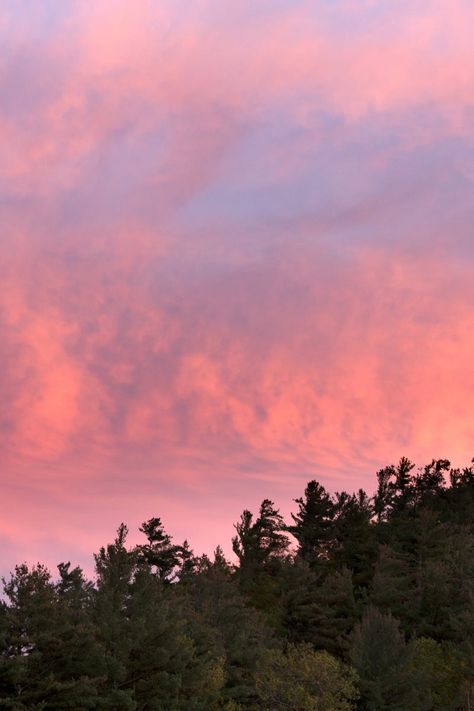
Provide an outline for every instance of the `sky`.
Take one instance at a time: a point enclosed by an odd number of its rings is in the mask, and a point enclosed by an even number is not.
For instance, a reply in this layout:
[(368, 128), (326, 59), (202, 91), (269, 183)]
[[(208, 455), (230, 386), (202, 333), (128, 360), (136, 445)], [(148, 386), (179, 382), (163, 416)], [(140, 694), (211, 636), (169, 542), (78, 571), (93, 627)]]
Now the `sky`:
[(21, 560), (91, 564), (91, 553), (111, 540), (120, 521), (128, 522), (133, 543), (140, 522), (158, 515), (178, 543), (187, 537), (198, 554), (221, 543), (228, 551), (234, 525), (244, 507), (254, 511), (265, 496), (274, 500), (286, 517), (309, 479), (317, 478), (331, 491), (375, 487), (375, 471), (405, 455), (421, 465), (440, 456), (465, 466), (474, 455), (474, 63), (473, 0), (45, 0), (3, 0), (0, 6), (0, 571), (6, 571)]

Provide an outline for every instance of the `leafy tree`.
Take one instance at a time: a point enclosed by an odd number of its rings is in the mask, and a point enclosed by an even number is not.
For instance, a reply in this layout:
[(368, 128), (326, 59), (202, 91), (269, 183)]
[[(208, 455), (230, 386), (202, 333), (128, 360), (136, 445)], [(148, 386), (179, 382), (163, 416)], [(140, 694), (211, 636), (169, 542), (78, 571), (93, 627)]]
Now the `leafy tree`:
[(274, 650), (267, 652), (256, 673), (257, 692), (264, 708), (269, 710), (278, 709), (293, 711), (349, 711), (354, 708), (353, 703), (357, 697), (354, 672), (328, 653), (323, 651), (315, 652), (310, 645), (303, 644), (297, 645), (289, 644), (286, 651)]
[(452, 650), (448, 647), (444, 647), (431, 638), (419, 638), (414, 641), (412, 658), (409, 664), (408, 674), (416, 683), (420, 693), (424, 696), (429, 711), (453, 711), (458, 708), (461, 700), (463, 682), (462, 667)]

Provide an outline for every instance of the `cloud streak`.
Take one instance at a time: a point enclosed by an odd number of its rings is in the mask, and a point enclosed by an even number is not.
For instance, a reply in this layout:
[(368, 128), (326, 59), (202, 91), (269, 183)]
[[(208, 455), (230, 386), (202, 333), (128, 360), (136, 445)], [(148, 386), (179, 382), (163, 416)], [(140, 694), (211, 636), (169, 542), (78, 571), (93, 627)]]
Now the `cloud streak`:
[[(469, 2), (389, 3), (262, 2), (259, 7), (245, 2), (143, 2), (137, 7), (118, 0), (61, 4), (6, 3), (0, 14), (0, 34), (6, 48), (0, 67), (0, 208), (2, 215), (0, 262), (1, 462), (6, 504), (2, 524), (6, 567), (19, 556), (57, 558), (69, 547), (81, 560), (122, 517), (135, 524), (151, 514), (163, 515), (176, 535), (190, 537), (201, 550), (227, 538), (239, 510), (269, 493), (285, 506), (310, 476), (319, 475), (331, 489), (372, 484), (373, 470), (404, 453), (419, 459), (450, 455), (461, 464), (472, 456), (473, 316), (472, 184), (474, 77), (470, 36), (473, 10)], [(203, 532), (202, 515), (215, 521)]]

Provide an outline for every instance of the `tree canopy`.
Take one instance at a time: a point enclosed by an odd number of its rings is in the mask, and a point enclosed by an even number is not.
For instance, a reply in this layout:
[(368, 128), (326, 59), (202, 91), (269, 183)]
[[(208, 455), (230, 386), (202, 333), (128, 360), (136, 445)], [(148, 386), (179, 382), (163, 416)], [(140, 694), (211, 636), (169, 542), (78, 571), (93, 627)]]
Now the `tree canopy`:
[(373, 497), (364, 491), (331, 493), (315, 478), (308, 483), (287, 523), (271, 499), (264, 499), (257, 513), (245, 509), (236, 525), (232, 546), (236, 559), (230, 562), (219, 545), (212, 556), (195, 554), (187, 541), (175, 543), (158, 516), (141, 524), (142, 542), (130, 547), (127, 526), (121, 523), (112, 541), (95, 554), (95, 578), (89, 581), (81, 568), (67, 561), (59, 563), (56, 576), (41, 564), (19, 563), (4, 581), (0, 605), (0, 710), (93, 709), (108, 711), (260, 711), (468, 711), (474, 704), (474, 466), (456, 469), (444, 458), (418, 468), (405, 457), (379, 471)]

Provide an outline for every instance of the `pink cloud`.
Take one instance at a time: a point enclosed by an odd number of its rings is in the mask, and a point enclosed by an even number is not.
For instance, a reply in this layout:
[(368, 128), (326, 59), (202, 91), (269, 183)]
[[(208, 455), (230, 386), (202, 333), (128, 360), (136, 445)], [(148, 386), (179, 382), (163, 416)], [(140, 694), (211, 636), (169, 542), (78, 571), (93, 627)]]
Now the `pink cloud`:
[[(470, 30), (474, 10), (469, 2), (403, 3), (399, 6), (346, 2), (334, 9), (303, 2), (277, 11), (269, 2), (254, 16), (252, 3), (197, 2), (185, 13), (173, 2), (133, 4), (112, 0), (72, 4), (60, 27), (33, 41), (26, 18), (2, 13), (0, 31), (8, 35), (8, 48), (0, 67), (0, 185), (3, 222), (0, 249), (1, 388), (3, 401), (1, 456), (6, 486), (3, 529), (12, 556), (67, 555), (66, 538), (80, 556), (103, 542), (104, 533), (129, 514), (133, 524), (154, 513), (168, 517), (172, 531), (206, 549), (229, 535), (240, 509), (273, 492), (285, 507), (315, 473), (331, 487), (372, 486), (372, 471), (403, 454), (420, 459), (451, 455), (460, 464), (470, 459), (473, 433), (469, 394), (473, 392), (472, 258), (468, 201), (474, 78)], [(212, 530), (203, 533), (195, 503), (216, 520)], [(448, 164), (435, 151), (456, 145)], [(301, 187), (309, 186), (306, 202), (299, 203)]]
[[(354, 121), (375, 113), (399, 111), (430, 105), (445, 118), (444, 132), (465, 131), (468, 111), (474, 104), (471, 39), (472, 5), (465, 1), (423, 3), (389, 15), (390, 22), (370, 22), (370, 11), (359, 32), (337, 33), (337, 10), (332, 24), (310, 4), (303, 3), (282, 13), (264, 13), (256, 20), (238, 12), (239, 26), (223, 20), (214, 3), (203, 3), (201, 13), (208, 23), (177, 14), (172, 3), (145, 3), (132, 7), (123, 2), (79, 3), (60, 35), (52, 35), (38, 49), (25, 51), (21, 33), (4, 61), (3, 76), (18, 70), (18, 63), (26, 65), (35, 90), (28, 98), (28, 87), (17, 87), (25, 96), (25, 112), (34, 111), (35, 122), (18, 122), (14, 116), (0, 116), (4, 146), (4, 172), (38, 192), (75, 184), (82, 164), (113, 132), (130, 125), (134, 132), (147, 132), (165, 119), (178, 127), (174, 142), (181, 146), (189, 140), (179, 132), (183, 115), (187, 116), (185, 129), (198, 153), (190, 162), (202, 161), (208, 144), (220, 135), (231, 141), (236, 123), (259, 120), (274, 102), (287, 101), (296, 121), (311, 128), (313, 112), (321, 107)], [(351, 13), (360, 20), (361, 10), (348, 4), (338, 11), (348, 24)], [(229, 18), (233, 18), (234, 4), (228, 3)], [(49, 82), (38, 78), (54, 74)]]

